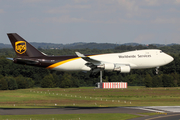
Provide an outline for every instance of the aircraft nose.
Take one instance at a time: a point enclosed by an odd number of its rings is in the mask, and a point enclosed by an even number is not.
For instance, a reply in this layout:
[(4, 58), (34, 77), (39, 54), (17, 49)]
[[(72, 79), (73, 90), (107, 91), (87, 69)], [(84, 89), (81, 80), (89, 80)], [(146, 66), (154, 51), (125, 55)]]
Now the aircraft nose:
[(172, 56), (168, 55), (167, 56), (166, 62), (169, 63), (173, 61), (174, 59)]
[(170, 61), (171, 63), (174, 59), (174, 58), (170, 56)]

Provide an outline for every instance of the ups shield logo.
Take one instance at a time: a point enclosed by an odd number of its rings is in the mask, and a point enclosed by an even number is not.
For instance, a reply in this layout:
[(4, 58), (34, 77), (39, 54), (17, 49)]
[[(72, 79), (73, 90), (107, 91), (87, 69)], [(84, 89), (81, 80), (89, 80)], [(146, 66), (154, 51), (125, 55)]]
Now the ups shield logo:
[(26, 42), (24, 41), (18, 41), (16, 42), (15, 43), (15, 51), (20, 54), (22, 54), (26, 52), (26, 47), (27, 49), (26, 44)]

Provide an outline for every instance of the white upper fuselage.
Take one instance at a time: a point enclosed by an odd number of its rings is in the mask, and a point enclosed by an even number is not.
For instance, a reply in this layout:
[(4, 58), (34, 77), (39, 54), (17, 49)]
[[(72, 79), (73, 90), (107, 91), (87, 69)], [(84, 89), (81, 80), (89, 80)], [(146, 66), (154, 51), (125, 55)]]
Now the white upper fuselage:
[[(120, 53), (101, 54), (87, 56), (95, 60), (100, 61), (101, 61), (102, 64), (112, 64), (125, 65), (129, 65), (131, 69), (137, 69), (150, 68), (162, 66), (167, 64), (173, 61), (173, 57), (165, 53), (160, 50), (156, 49), (148, 49), (144, 50), (139, 50), (126, 52)], [(92, 69), (84, 64), (89, 63), (80, 57), (78, 57), (62, 62), (61, 62), (51, 69), (63, 71), (74, 71), (79, 70), (88, 71)]]

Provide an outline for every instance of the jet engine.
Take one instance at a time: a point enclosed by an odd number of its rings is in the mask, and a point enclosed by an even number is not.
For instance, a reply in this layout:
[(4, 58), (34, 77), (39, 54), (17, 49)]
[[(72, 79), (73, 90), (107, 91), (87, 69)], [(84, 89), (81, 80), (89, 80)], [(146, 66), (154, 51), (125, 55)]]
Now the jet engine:
[(123, 65), (117, 64), (105, 63), (107, 64), (102, 64), (96, 67), (109, 71), (120, 71), (122, 73), (129, 73), (131, 69), (129, 65)]

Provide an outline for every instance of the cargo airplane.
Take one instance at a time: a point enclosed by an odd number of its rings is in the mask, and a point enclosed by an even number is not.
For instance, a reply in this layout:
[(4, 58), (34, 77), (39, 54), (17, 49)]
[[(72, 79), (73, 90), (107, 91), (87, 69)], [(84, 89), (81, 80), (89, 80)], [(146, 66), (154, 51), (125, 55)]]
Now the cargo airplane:
[(9, 33), (7, 34), (16, 53), (17, 57), (15, 58), (8, 58), (12, 60), (13, 60), (14, 63), (26, 65), (35, 66), (41, 67), (54, 70), (63, 71), (91, 71), (92, 76), (102, 71), (116, 71), (122, 73), (128, 73), (133, 69), (139, 69), (154, 68), (165, 65), (173, 61), (173, 57), (157, 49), (152, 49), (138, 50), (119, 53), (98, 54), (90, 55), (86, 55), (79, 53), (81, 52), (76, 52), (75, 51), (76, 55), (70, 56), (48, 56), (45, 54), (39, 51), (16, 33)]

